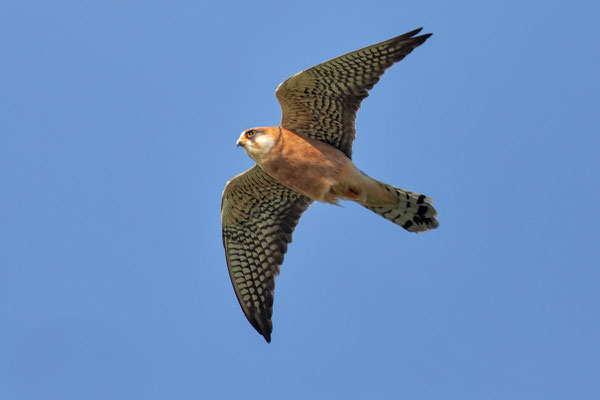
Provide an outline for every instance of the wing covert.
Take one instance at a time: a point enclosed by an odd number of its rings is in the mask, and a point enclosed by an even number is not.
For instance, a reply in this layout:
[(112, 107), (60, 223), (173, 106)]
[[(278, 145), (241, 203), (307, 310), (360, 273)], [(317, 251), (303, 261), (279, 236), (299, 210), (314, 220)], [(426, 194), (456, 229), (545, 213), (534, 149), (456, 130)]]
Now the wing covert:
[(312, 200), (293, 191), (280, 184), (266, 173), (257, 164), (255, 166), (230, 180), (224, 189), (221, 208), (223, 242), (230, 278), (240, 305), (250, 323), (269, 343), (272, 330), (272, 317), (275, 277), (279, 272), (288, 244), (292, 239), (292, 234), (302, 213), (308, 208)]
[(419, 28), (398, 37), (351, 52), (320, 64), (292, 76), (279, 85), (275, 92), (282, 109), (282, 117), (281, 126), (296, 133), (303, 134), (315, 139), (324, 141), (334, 146), (351, 158), (352, 146), (355, 136), (355, 119), (362, 100), (368, 96), (368, 92), (379, 80), (387, 68), (402, 59), (432, 35), (428, 34), (414, 37), (423, 28)]

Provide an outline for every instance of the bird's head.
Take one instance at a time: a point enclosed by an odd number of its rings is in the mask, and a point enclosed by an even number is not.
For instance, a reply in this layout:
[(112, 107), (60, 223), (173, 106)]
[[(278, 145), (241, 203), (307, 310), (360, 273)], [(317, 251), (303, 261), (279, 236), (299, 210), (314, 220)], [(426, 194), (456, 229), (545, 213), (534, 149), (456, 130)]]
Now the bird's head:
[(279, 140), (281, 134), (278, 127), (270, 127), (266, 128), (254, 128), (243, 131), (237, 142), (237, 146), (242, 146), (246, 152), (254, 161), (259, 162), (264, 156), (268, 155)]

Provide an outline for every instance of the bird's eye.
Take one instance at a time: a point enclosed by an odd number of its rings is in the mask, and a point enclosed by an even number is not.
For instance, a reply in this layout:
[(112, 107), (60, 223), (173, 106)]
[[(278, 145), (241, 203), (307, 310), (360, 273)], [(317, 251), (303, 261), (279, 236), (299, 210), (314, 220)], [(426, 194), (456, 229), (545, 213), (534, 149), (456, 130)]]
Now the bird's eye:
[(255, 137), (256, 131), (254, 130), (250, 130), (246, 132), (246, 137), (248, 138), (252, 138), (254, 135)]

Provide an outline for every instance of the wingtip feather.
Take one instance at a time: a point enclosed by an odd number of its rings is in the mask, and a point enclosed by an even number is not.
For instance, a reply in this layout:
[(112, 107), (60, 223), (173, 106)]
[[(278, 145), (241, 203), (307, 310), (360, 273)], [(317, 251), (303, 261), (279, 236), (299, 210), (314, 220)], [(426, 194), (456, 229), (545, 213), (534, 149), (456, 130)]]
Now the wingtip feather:
[(410, 38), (414, 36), (420, 32), (422, 31), (423, 27), (420, 27), (416, 29), (406, 33), (402, 35), (401, 34), (401, 38)]

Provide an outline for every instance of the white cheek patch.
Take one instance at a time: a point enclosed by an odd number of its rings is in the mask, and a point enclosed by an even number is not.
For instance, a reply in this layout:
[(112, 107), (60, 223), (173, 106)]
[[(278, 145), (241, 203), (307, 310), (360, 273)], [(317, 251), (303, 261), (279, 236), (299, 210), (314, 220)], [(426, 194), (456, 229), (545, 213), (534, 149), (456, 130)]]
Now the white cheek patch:
[(274, 146), (275, 142), (272, 137), (268, 136), (270, 135), (263, 134), (257, 137), (256, 136), (255, 142), (257, 143), (260, 148), (261, 152), (269, 152), (272, 148)]

